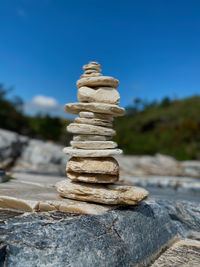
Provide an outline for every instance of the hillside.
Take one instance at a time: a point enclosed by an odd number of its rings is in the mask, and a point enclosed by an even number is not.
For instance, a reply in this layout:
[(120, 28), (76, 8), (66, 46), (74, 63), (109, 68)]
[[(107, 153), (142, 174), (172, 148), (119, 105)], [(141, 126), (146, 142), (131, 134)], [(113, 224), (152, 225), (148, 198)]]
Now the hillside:
[(157, 104), (156, 102), (149, 105), (144, 106), (141, 111), (137, 111), (137, 102), (134, 106), (127, 109), (129, 115), (115, 119), (115, 128), (117, 132), (117, 136), (114, 139), (124, 151), (125, 154), (135, 154), (139, 155), (146, 154), (152, 155), (159, 152), (159, 153), (171, 155), (180, 160), (195, 159), (200, 159), (200, 120), (199, 116), (200, 106), (200, 96), (196, 96), (180, 100), (171, 101), (165, 97), (161, 103)]

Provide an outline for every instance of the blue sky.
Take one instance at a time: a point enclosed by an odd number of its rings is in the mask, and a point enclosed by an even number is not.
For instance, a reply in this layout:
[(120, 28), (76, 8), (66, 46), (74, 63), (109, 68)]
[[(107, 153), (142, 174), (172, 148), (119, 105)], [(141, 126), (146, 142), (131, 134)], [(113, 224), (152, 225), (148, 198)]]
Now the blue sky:
[(29, 110), (35, 110), (39, 107), (33, 105), (43, 101), (47, 97), (47, 103), (53, 103), (59, 107), (68, 102), (75, 102), (77, 90), (75, 83), (82, 73), (81, 66), (91, 61), (98, 61), (102, 66), (102, 73), (116, 77), (120, 82), (119, 90), (121, 97), (120, 105), (124, 107), (132, 102), (133, 98), (138, 97), (149, 100), (160, 99), (165, 96), (174, 97), (175, 95), (180, 98), (200, 93), (200, 1), (186, 0), (136, 0), (103, 0), (99, 1), (93, 0), (0, 0), (0, 82), (8, 86), (15, 86), (14, 94), (21, 96), (26, 103)]

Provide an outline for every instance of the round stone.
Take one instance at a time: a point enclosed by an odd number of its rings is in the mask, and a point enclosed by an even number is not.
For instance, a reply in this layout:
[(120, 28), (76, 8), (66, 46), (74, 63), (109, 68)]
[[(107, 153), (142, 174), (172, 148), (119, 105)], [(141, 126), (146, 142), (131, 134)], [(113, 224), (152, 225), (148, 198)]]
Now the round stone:
[(118, 80), (113, 78), (114, 77), (106, 76), (98, 76), (100, 77), (83, 78), (77, 81), (77, 83), (76, 83), (78, 88), (85, 86), (92, 87), (110, 87), (117, 88), (119, 86), (119, 82)]
[(75, 157), (108, 157), (122, 154), (122, 150), (120, 149), (112, 149), (98, 150), (94, 150), (78, 149), (74, 149), (71, 147), (65, 147), (63, 150), (64, 153), (70, 156)]
[(101, 65), (99, 63), (95, 62), (89, 62), (89, 64), (83, 66), (83, 70), (85, 70), (85, 71), (89, 69), (93, 69), (98, 71), (99, 73), (101, 70)]
[(93, 89), (85, 86), (78, 89), (78, 100), (81, 102), (93, 102), (100, 103), (115, 104), (119, 104), (119, 102), (120, 96), (118, 92), (115, 88), (107, 87), (102, 87), (97, 89)]

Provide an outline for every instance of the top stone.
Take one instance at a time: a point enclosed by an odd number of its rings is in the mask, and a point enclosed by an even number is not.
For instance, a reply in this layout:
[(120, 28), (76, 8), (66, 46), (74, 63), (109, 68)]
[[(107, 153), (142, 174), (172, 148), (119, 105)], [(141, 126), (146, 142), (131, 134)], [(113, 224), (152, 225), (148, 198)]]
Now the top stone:
[(83, 66), (83, 70), (87, 71), (88, 70), (95, 70), (99, 72), (101, 71), (101, 65), (99, 63), (95, 62), (91, 62), (88, 64)]

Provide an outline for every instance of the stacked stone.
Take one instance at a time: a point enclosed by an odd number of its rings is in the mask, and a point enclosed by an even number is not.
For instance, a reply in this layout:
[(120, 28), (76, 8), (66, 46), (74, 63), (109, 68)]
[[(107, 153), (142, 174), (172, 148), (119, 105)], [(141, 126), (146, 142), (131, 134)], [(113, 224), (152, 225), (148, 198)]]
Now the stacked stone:
[(91, 62), (83, 67), (84, 73), (77, 82), (79, 103), (70, 103), (65, 106), (67, 112), (80, 115), (66, 128), (69, 132), (74, 134), (73, 141), (71, 141), (71, 147), (64, 148), (64, 152), (71, 157), (68, 162), (66, 170), (67, 176), (70, 180), (64, 181), (57, 184), (57, 190), (61, 196), (74, 199), (110, 204), (124, 203), (129, 204), (134, 204), (140, 201), (147, 196), (147, 192), (143, 189), (134, 187), (127, 186), (109, 185), (119, 180), (119, 164), (113, 156), (121, 154), (123, 150), (117, 149), (117, 144), (110, 139), (117, 133), (112, 128), (113, 117), (117, 116), (121, 116), (125, 114), (125, 110), (118, 106), (120, 97), (119, 93), (116, 89), (119, 85), (119, 81), (110, 76), (103, 76), (100, 72), (102, 67), (96, 62)]

